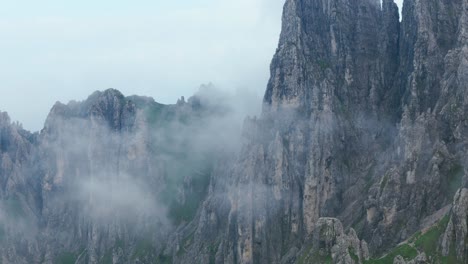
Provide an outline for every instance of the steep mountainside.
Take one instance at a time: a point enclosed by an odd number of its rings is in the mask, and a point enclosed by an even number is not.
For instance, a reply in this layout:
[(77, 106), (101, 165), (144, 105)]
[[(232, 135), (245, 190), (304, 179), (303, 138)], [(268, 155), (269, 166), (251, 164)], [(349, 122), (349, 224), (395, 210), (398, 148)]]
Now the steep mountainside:
[[(271, 66), (271, 77), (265, 96), (262, 117), (247, 121), (245, 128), (245, 144), (227, 179), (229, 209), (218, 210), (210, 203), (205, 203), (204, 211), (229, 218), (225, 226), (221, 226), (222, 237), (207, 236), (205, 231), (220, 224), (200, 221), (198, 242), (216, 241), (216, 262), (223, 263), (367, 263), (391, 263), (395, 257), (399, 262), (418, 257), (416, 262), (443, 263), (467, 263), (467, 216), (465, 195), (468, 185), (466, 173), (467, 111), (468, 42), (466, 37), (468, 1), (405, 1), (401, 24), (396, 4), (389, 0), (324, 0), (320, 1), (288, 0), (285, 5), (280, 43)], [(395, 247), (412, 236), (415, 241)], [(375, 260), (387, 252), (385, 259)], [(348, 235), (342, 232), (351, 228)], [(198, 253), (194, 249), (191, 258)]]
[(284, 7), (282, 33), (271, 66), (271, 76), (264, 98), (260, 117), (245, 119), (242, 134), (233, 116), (232, 104), (215, 96), (199, 93), (186, 102), (183, 98), (175, 105), (161, 105), (146, 97), (125, 97), (114, 89), (94, 93), (84, 102), (57, 103), (53, 108), (42, 131), (33, 135), (10, 121), (6, 113), (0, 113), (0, 249), (1, 263), (306, 263), (468, 263), (468, 51), (468, 0), (405, 0), (400, 23), (398, 6), (391, 0), (287, 0)]

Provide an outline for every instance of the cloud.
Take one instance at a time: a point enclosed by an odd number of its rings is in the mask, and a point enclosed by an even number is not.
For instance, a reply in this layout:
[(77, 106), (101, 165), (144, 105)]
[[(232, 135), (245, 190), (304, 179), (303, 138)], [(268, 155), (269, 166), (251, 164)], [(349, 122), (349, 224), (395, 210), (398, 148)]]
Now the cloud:
[(106, 223), (110, 223), (114, 218), (123, 219), (132, 222), (138, 219), (142, 216), (152, 217), (154, 221), (168, 224), (167, 213), (167, 207), (158, 202), (151, 189), (147, 188), (144, 183), (139, 183), (135, 178), (127, 175), (107, 175), (109, 176), (88, 175), (92, 177), (84, 177), (79, 181), (78, 190), (78, 197), (73, 197), (86, 205), (86, 212), (90, 218)]
[[(150, 102), (145, 105), (139, 103), (137, 98), (129, 99), (139, 104), (135, 119), (127, 115), (130, 127), (121, 131), (114, 131), (107, 126), (106, 118), (111, 118), (105, 110), (95, 110), (95, 116), (89, 117), (81, 115), (99, 104), (101, 96), (107, 98), (105, 93), (97, 93), (81, 105), (75, 102), (68, 105), (57, 105), (52, 114), (48, 119), (46, 128), (40, 136), (40, 152), (47, 153), (41, 161), (41, 167), (47, 168), (42, 181), (44, 213), (44, 218), (68, 216), (77, 211), (85, 221), (92, 220), (102, 223), (111, 223), (117, 220), (126, 223), (143, 223), (150, 218), (168, 228), (192, 217), (195, 211), (204, 197), (215, 161), (224, 155), (234, 155), (239, 150), (242, 125), (246, 115), (254, 115), (260, 112), (261, 100), (248, 92), (240, 90), (234, 92), (222, 91), (211, 85), (204, 85), (188, 102), (156, 109)], [(65, 225), (71, 223), (62, 221)]]

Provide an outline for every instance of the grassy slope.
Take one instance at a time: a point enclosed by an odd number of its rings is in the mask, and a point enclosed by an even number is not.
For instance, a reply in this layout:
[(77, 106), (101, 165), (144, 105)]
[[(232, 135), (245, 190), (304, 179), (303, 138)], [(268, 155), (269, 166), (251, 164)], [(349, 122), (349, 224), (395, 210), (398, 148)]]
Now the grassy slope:
[(441, 238), (444, 233), (450, 217), (446, 216), (436, 224), (425, 232), (424, 233), (420, 232), (417, 233), (405, 243), (400, 245), (381, 258), (368, 260), (363, 263), (368, 264), (392, 264), (395, 257), (399, 255), (403, 257), (406, 260), (412, 260), (420, 253), (425, 253), (430, 263), (453, 264), (459, 263), (456, 258), (455, 254), (455, 250), (451, 248), (448, 256), (443, 256), (439, 249), (439, 243)]

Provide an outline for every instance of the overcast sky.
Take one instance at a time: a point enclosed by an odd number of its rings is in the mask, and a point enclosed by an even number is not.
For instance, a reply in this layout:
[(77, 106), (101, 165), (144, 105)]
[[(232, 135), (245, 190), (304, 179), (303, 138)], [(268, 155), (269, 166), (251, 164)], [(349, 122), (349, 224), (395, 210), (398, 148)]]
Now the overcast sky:
[(152, 0), (86, 0), (74, 1), (52, 0), (24, 0), (0, 1), (0, 83), (0, 110), (9, 112), (13, 120), (18, 120), (28, 129), (35, 131), (41, 129), (48, 112), (56, 101), (83, 100), (94, 91), (113, 87), (128, 95), (135, 94), (151, 96), (158, 102), (173, 103), (181, 96), (190, 97), (201, 84), (211, 82), (223, 89), (248, 89), (263, 95), (269, 75), (269, 64), (277, 45), (280, 29), (283, 0), (180, 0), (174, 1)]

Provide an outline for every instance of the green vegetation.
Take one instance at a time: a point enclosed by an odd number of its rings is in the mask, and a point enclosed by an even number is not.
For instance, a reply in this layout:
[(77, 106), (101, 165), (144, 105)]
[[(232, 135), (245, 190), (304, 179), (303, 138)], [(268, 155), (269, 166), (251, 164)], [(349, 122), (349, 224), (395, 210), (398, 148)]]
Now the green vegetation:
[[(395, 257), (399, 256), (403, 257), (406, 261), (414, 260), (420, 253), (424, 252), (429, 259), (430, 263), (451, 264), (460, 263), (457, 259), (455, 248), (455, 241), (452, 241), (448, 256), (443, 256), (439, 250), (439, 242), (447, 227), (449, 220), (449, 216), (446, 215), (425, 232), (418, 232), (408, 239), (406, 243), (398, 245), (398, 246), (380, 258), (373, 258), (363, 261), (364, 264), (393, 264)], [(315, 251), (312, 253), (312, 248), (311, 244), (297, 260), (297, 264), (316, 263), (332, 263), (331, 255), (327, 255), (320, 251)], [(359, 257), (352, 247), (348, 247), (348, 252), (354, 263), (359, 263)], [(331, 230), (324, 229), (320, 231), (323, 236)]]
[(364, 261), (365, 264), (393, 264), (393, 261), (395, 257), (399, 255), (403, 257), (406, 260), (411, 260), (415, 258), (418, 254), (418, 252), (414, 247), (407, 244), (403, 244), (394, 249), (389, 253), (383, 257), (378, 259), (369, 259), (368, 261)]
[(457, 258), (455, 248), (453, 244), (452, 244), (449, 250), (449, 252), (448, 256), (441, 256), (440, 259), (442, 264), (455, 264), (459, 263), (458, 259)]
[(321, 264), (331, 264), (333, 260), (332, 259), (331, 254), (328, 252), (323, 252), (320, 250), (311, 253), (312, 245), (309, 245), (301, 256), (298, 258), (297, 263), (300, 264), (314, 263)]
[(437, 249), (438, 241), (440, 237), (444, 232), (448, 223), (450, 217), (446, 216), (440, 220), (435, 226), (430, 229), (425, 233), (416, 238), (414, 244), (420, 251), (424, 252), (429, 256), (436, 253)]
[(378, 259), (371, 259), (367, 261), (364, 261), (364, 264), (392, 264), (395, 257), (399, 255), (403, 257), (406, 260), (413, 260), (418, 254), (418, 252), (424, 252), (429, 259), (434, 263), (449, 264), (454, 264), (458, 263), (456, 256), (455, 249), (451, 246), (448, 256), (442, 256), (438, 249), (440, 238), (444, 233), (448, 223), (449, 219), (448, 215), (447, 215), (425, 233), (418, 232), (409, 239), (407, 243), (399, 246), (383, 257)]
[(77, 255), (75, 253), (69, 252), (65, 252), (61, 254), (57, 257), (57, 258), (56, 262), (59, 264), (73, 264), (75, 263), (77, 259)]
[(453, 246), (450, 247), (448, 256), (442, 256), (441, 252), (438, 251), (438, 245), (441, 237), (444, 233), (447, 227), (449, 220), (449, 216), (447, 215), (439, 221), (436, 225), (431, 228), (424, 234), (419, 233), (415, 235), (415, 240), (414, 244), (420, 251), (425, 252), (427, 256), (436, 261), (443, 264), (453, 264), (458, 263), (455, 250)]

